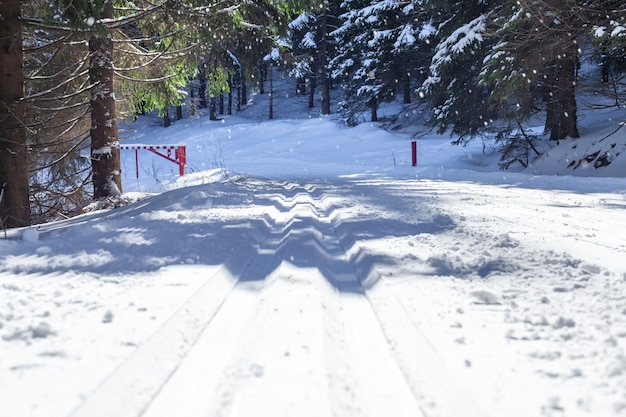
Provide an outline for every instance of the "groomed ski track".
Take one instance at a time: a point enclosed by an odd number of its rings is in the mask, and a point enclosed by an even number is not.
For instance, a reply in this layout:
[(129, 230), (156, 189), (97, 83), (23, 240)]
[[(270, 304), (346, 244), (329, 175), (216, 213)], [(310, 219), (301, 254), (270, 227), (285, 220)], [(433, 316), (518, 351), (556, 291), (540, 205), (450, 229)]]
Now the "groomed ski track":
[(341, 219), (326, 198), (324, 184), (265, 181), (245, 179), (237, 186), (250, 187), (256, 198), (270, 199), (273, 207), (256, 225), (253, 245), (243, 245), (232, 252), (222, 267), (149, 338), (74, 409), (68, 417), (263, 416), (337, 416), (478, 417), (487, 416), (445, 371), (446, 367), (433, 344), (426, 338), (393, 291), (381, 281), (353, 237), (343, 228)]

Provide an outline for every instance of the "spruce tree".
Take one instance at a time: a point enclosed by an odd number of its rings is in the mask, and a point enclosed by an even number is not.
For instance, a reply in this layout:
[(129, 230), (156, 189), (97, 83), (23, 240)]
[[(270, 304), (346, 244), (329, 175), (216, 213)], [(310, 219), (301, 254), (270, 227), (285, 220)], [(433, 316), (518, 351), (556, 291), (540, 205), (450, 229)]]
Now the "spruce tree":
[(431, 109), (430, 125), (436, 128), (439, 133), (447, 132), (456, 137), (455, 143), (461, 143), (483, 133), (491, 124), (498, 115), (492, 108), (489, 88), (480, 82), (480, 76), (483, 60), (494, 43), (493, 39), (487, 36), (488, 25), (493, 7), (487, 2), (477, 0), (463, 1), (430, 0), (431, 14), (438, 17), (436, 43), (428, 78), (421, 87), (421, 94), (428, 98)]
[(329, 73), (328, 64), (335, 57), (336, 43), (330, 33), (338, 27), (339, 0), (325, 1), (319, 7), (315, 7), (299, 16), (289, 26), (292, 45), (293, 67), (290, 73), (296, 80), (296, 94), (303, 94), (307, 86), (306, 80), (308, 80), (309, 108), (313, 108), (315, 104), (315, 98), (318, 88), (321, 88), (320, 112), (324, 115), (331, 114), (330, 90), (332, 81)]

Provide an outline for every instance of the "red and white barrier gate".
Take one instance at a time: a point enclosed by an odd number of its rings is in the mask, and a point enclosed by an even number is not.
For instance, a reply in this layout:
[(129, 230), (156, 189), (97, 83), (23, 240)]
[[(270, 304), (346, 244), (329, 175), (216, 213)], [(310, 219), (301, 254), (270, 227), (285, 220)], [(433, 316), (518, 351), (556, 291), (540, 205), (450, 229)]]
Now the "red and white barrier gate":
[[(135, 150), (136, 174), (136, 178), (139, 178), (138, 159), (138, 154), (139, 150), (145, 149), (162, 157), (174, 163), (178, 164), (179, 168), (179, 175), (183, 177), (186, 163), (186, 145), (154, 145), (132, 144), (120, 145), (120, 149)], [(165, 153), (160, 153), (161, 150), (168, 151)], [(172, 149), (174, 154), (172, 157)]]

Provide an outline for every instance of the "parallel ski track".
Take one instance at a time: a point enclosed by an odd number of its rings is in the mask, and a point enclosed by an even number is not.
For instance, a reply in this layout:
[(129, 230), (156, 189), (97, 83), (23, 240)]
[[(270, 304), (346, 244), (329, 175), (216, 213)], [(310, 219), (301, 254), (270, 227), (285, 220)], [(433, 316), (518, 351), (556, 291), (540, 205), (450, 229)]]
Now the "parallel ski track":
[[(236, 254), (147, 341), (74, 410), (69, 417), (113, 416), (117, 417), (202, 416), (344, 416), (487, 417), (445, 371), (445, 363), (406, 312), (406, 308), (374, 271), (359, 267), (364, 254), (344, 228), (340, 216), (325, 204), (325, 194), (317, 185), (275, 184), (263, 192), (279, 210), (258, 250)], [(136, 369), (148, 369), (147, 373), (137, 374)], [(284, 391), (276, 392), (275, 386), (284, 386)], [(280, 340), (274, 337), (280, 331)]]

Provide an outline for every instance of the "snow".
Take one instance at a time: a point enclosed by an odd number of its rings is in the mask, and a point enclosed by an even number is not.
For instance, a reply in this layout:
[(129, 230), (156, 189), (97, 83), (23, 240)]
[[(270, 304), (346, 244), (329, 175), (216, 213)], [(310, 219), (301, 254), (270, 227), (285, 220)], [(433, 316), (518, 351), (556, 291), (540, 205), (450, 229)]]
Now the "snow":
[[(123, 124), (128, 136), (121, 144), (187, 144), (187, 175), (178, 178), (178, 166), (147, 151), (139, 151), (139, 178), (135, 178), (135, 151), (122, 149), (124, 197), (133, 203), (109, 210), (103, 201), (76, 218), (8, 232), (0, 245), (0, 415), (13, 417), (106, 416), (383, 416), (622, 416), (626, 411), (626, 222), (626, 171), (622, 151), (609, 166), (568, 168), (567, 160), (616, 142), (615, 149), (626, 143), (624, 130), (600, 142), (620, 125), (624, 110), (581, 111), (581, 139), (559, 143), (527, 170), (499, 171), (491, 142), (478, 140), (465, 147), (451, 147), (449, 139), (419, 128), (415, 137), (368, 122), (350, 129), (306, 110), (306, 97), (286, 98), (296, 87), (275, 82), (274, 121), (267, 121), (267, 96), (255, 95), (241, 113), (211, 123), (206, 116), (182, 119), (165, 130), (154, 116)], [(418, 166), (411, 166), (411, 140), (418, 144)], [(382, 108), (381, 118), (395, 113), (397, 108)]]
[(451, 55), (457, 55), (465, 52), (467, 48), (483, 42), (483, 34), (486, 29), (486, 15), (482, 15), (466, 24), (454, 30), (441, 44), (436, 47), (436, 51), (432, 60), (431, 69), (432, 74), (431, 78), (437, 77), (439, 73), (438, 69), (444, 64), (451, 60)]

